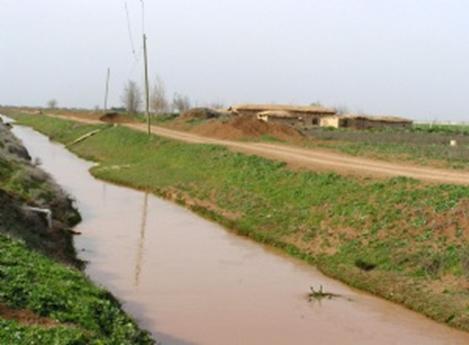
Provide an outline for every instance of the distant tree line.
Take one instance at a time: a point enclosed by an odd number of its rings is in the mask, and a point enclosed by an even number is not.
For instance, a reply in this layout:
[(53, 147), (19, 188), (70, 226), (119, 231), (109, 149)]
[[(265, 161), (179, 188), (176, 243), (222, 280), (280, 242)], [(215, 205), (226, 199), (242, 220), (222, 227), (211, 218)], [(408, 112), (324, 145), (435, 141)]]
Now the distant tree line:
[[(150, 110), (152, 114), (161, 115), (172, 113), (182, 113), (192, 108), (193, 106), (191, 99), (186, 95), (177, 92), (173, 94), (172, 99), (168, 97), (165, 84), (161, 78), (157, 76), (150, 90)], [(125, 111), (132, 115), (138, 114), (139, 112), (143, 111), (144, 103), (143, 91), (134, 80), (128, 80), (125, 84), (121, 96), (121, 106), (117, 107), (111, 107), (109, 111)], [(47, 108), (52, 110), (58, 108), (58, 101), (55, 99), (50, 99), (46, 104)], [(206, 106), (208, 107), (218, 109), (225, 108), (222, 102), (214, 102)], [(94, 109), (96, 112), (101, 111), (101, 107), (97, 105)]]
[[(175, 93), (171, 101), (168, 99), (165, 85), (161, 78), (157, 77), (151, 90), (150, 99), (150, 109), (153, 114), (166, 114), (171, 112), (182, 113), (190, 109), (192, 105), (190, 98), (187, 96), (179, 93)], [(125, 84), (121, 99), (123, 106), (129, 114), (136, 114), (142, 110), (143, 102), (143, 93), (135, 81), (130, 80)]]

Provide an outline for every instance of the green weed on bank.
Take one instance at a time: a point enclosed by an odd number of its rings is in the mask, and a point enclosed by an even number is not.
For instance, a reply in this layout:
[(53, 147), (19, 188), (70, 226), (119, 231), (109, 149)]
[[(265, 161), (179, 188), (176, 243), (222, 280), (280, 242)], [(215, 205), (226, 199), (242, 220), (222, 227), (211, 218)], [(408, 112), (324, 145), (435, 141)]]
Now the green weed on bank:
[[(406, 161), (422, 165), (458, 169), (469, 169), (469, 136), (468, 127), (460, 126), (429, 126), (419, 125), (408, 129), (378, 129), (364, 130), (342, 129), (328, 129), (320, 128), (308, 130), (307, 134), (312, 140), (305, 142), (305, 146), (319, 146), (331, 149), (354, 156), (361, 156), (376, 159), (401, 162)], [(455, 140), (459, 144), (455, 147), (450, 146), (451, 140)]]
[(139, 345), (154, 344), (148, 334), (140, 330), (137, 326), (122, 310), (118, 302), (106, 291), (96, 287), (77, 270), (64, 266), (30, 250), (21, 243), (0, 235), (0, 302), (12, 308), (30, 310), (39, 316), (49, 318), (57, 322), (57, 327), (46, 328), (38, 326), (26, 326), (14, 321), (2, 320), (0, 314), (0, 338), (3, 344), (15, 345), (36, 344), (110, 345), (119, 344), (129, 344)]
[[(291, 170), (285, 164), (234, 152), (220, 146), (187, 144), (154, 136), (149, 139), (145, 134), (122, 127), (113, 127), (73, 147), (72, 150), (81, 156), (102, 163), (91, 170), (94, 175), (105, 180), (146, 190), (174, 199), (183, 204), (190, 200), (194, 211), (219, 222), (238, 233), (280, 248), (291, 254), (315, 263), (324, 272), (352, 285), (406, 305), (435, 319), (469, 331), (469, 293), (467, 289), (468, 264), (467, 253), (469, 224), (467, 214), (469, 203), (469, 187), (453, 185), (431, 185), (407, 178), (396, 178), (379, 180), (347, 177), (331, 173)], [(64, 130), (74, 137), (72, 126), (78, 131), (81, 125), (73, 122), (45, 117), (19, 116), (19, 121), (55, 138)]]

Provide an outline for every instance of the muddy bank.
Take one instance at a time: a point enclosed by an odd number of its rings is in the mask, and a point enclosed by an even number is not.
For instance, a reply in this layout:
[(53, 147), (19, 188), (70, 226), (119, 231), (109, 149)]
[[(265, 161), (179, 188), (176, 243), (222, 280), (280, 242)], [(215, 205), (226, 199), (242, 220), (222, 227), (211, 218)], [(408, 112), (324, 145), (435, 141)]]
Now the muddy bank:
[[(313, 339), (318, 344), (467, 344), (468, 335), (440, 325), (401, 307), (360, 292), (325, 277), (312, 267), (296, 260), (292, 260), (270, 249), (226, 232), (219, 226), (198, 217), (184, 209), (147, 194), (115, 186), (92, 178), (88, 170), (93, 164), (79, 159), (66, 150), (27, 128), (17, 128), (15, 133), (21, 136), (35, 157), (43, 158), (45, 167), (60, 183), (76, 197), (84, 219), (77, 229), (83, 233), (76, 241), (84, 259), (90, 262), (86, 271), (92, 278), (109, 288), (144, 325), (167, 344), (310, 344)], [(157, 141), (150, 146), (144, 136), (118, 127), (104, 132), (74, 147), (75, 151), (88, 158), (99, 157), (102, 164), (93, 168), (92, 172), (103, 178), (143, 189), (153, 182), (153, 193), (162, 183), (181, 182), (181, 173), (200, 171), (202, 157), (213, 157), (218, 152), (214, 147), (185, 146), (182, 154), (180, 144)], [(326, 291), (345, 297), (308, 304), (307, 297), (311, 285), (318, 289), (322, 285)], [(62, 141), (69, 142), (81, 133), (80, 126), (74, 123), (69, 125), (80, 133), (68, 132), (63, 122), (55, 120), (61, 133), (73, 134)], [(126, 160), (131, 154), (140, 157), (152, 157), (152, 164), (134, 167)], [(231, 188), (240, 176), (240, 169), (231, 169), (220, 174), (221, 179), (230, 181)], [(197, 193), (210, 186), (206, 176), (212, 176), (218, 171), (211, 166), (196, 186)], [(276, 223), (286, 219), (292, 220), (296, 213), (286, 214), (279, 208)], [(258, 169), (245, 169), (243, 173), (261, 172), (257, 160), (251, 159), (246, 163)], [(250, 199), (243, 195), (236, 208), (246, 205), (251, 210)], [(226, 168), (230, 155), (223, 151), (222, 166)], [(354, 273), (346, 266), (338, 266), (343, 274)], [(132, 184), (122, 178), (138, 177), (138, 183)], [(269, 213), (269, 229), (275, 225), (270, 219), (277, 213)], [(324, 182), (311, 189), (317, 194)], [(47, 134), (55, 126), (50, 125), (49, 130), (39, 127)], [(194, 156), (200, 161), (189, 166)], [(378, 269), (367, 274), (377, 277)], [(399, 181), (394, 181), (391, 189), (396, 189)], [(275, 169), (269, 169), (269, 177), (275, 173)], [(393, 286), (392, 280), (387, 280), (386, 286)], [(205, 162), (217, 163), (216, 157)], [(181, 164), (187, 164), (188, 169), (181, 169)], [(236, 176), (229, 176), (231, 170), (236, 172)], [(243, 157), (236, 156), (236, 164)], [(245, 184), (239, 190), (247, 190)]]
[[(39, 161), (33, 162), (27, 151), (22, 144), (11, 132), (10, 126), (0, 121), (0, 232), (22, 240), (31, 248), (58, 260), (80, 266), (81, 262), (77, 259), (73, 243), (73, 236), (70, 229), (81, 220), (79, 213), (74, 207), (72, 199), (39, 167)], [(46, 210), (50, 210), (51, 214), (49, 219)]]
[(15, 138), (7, 125), (0, 123), (0, 343), (12, 345), (37, 344), (110, 345), (118, 344), (141, 345), (150, 345), (155, 344), (148, 333), (138, 327), (137, 323), (124, 312), (118, 300), (107, 291), (93, 284), (78, 268), (83, 268), (83, 264), (76, 255), (71, 227), (77, 224), (81, 219), (70, 196), (46, 173), (38, 166), (38, 160), (32, 160), (28, 152), (20, 141)]

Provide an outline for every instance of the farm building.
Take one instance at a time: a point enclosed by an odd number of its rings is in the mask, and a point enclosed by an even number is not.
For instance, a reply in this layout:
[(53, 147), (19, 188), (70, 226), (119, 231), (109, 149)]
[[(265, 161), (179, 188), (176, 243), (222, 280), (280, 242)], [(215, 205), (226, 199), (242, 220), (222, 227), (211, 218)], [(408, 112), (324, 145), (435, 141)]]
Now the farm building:
[(339, 128), (343, 127), (343, 125), (345, 118), (342, 116), (334, 115), (336, 116), (332, 116), (324, 117), (320, 120), (320, 127)]
[(363, 129), (382, 128), (405, 128), (410, 127), (413, 123), (413, 121), (404, 118), (392, 116), (374, 116), (352, 115), (346, 115), (344, 116), (333, 116), (325, 117), (321, 118), (320, 125), (322, 127), (345, 128)]
[(266, 122), (277, 122), (286, 124), (297, 127), (310, 127), (319, 126), (321, 118), (331, 116), (336, 114), (336, 110), (320, 106), (301, 106), (279, 105), (237, 105), (229, 109), (237, 115), (247, 115), (255, 117)]
[(280, 123), (294, 127), (299, 126), (304, 126), (303, 118), (302, 116), (293, 114), (286, 111), (264, 111), (257, 114), (257, 119), (266, 122), (273, 122)]

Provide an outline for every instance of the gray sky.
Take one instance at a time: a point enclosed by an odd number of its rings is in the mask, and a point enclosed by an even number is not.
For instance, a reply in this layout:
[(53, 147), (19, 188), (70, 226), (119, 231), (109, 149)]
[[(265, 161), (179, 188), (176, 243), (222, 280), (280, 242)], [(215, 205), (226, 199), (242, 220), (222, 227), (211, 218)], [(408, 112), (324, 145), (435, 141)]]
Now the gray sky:
[[(408, 116), (416, 119), (469, 121), (469, 0), (160, 0), (146, 0), (146, 29), (149, 39), (150, 71), (152, 80), (158, 73), (166, 84), (170, 96), (174, 92), (184, 93), (200, 104), (219, 101), (227, 104), (245, 102), (309, 103), (316, 101), (333, 106), (347, 106), (350, 110)], [(142, 83), (141, 35), (142, 29), (140, 0), (127, 0), (137, 58), (132, 54), (123, 0), (0, 0), (0, 104), (45, 105), (48, 99), (56, 98), (62, 106), (92, 107), (103, 104), (105, 71), (108, 66), (112, 68), (111, 103), (118, 106), (124, 82), (130, 78)]]

